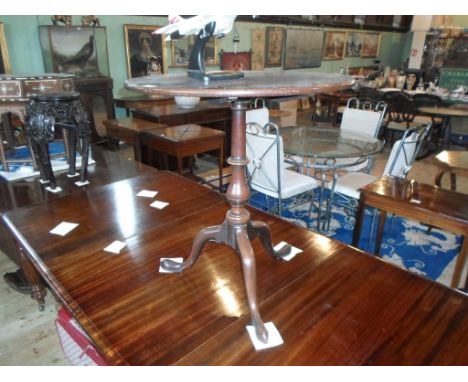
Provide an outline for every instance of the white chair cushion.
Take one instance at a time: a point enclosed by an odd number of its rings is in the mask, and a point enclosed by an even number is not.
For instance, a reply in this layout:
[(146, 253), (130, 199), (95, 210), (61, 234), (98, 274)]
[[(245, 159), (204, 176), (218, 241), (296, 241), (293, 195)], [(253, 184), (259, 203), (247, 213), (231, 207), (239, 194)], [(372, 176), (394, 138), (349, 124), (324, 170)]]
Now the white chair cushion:
[(357, 172), (352, 172), (344, 175), (338, 178), (335, 188), (335, 192), (357, 199), (359, 199), (360, 195), (359, 189), (369, 184), (378, 179), (377, 177), (365, 173)]
[[(286, 169), (284, 170), (284, 174), (281, 185), (281, 198), (284, 199), (294, 196), (307, 191), (310, 191), (318, 187), (317, 181), (311, 177)], [(264, 188), (259, 185), (252, 182), (251, 187), (255, 190), (263, 193), (274, 198), (278, 198), (279, 194), (269, 189)]]

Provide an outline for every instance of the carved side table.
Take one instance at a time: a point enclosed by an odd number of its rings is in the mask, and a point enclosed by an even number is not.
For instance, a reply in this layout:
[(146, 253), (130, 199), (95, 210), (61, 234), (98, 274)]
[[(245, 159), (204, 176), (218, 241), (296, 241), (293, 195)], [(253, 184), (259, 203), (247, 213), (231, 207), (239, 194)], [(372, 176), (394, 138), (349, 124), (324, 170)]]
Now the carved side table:
[(251, 194), (245, 178), (245, 168), (249, 161), (246, 156), (246, 114), (249, 99), (256, 97), (272, 97), (314, 94), (320, 92), (335, 91), (351, 87), (355, 81), (350, 77), (333, 74), (294, 72), (281, 71), (273, 73), (263, 72), (246, 72), (245, 77), (241, 79), (204, 82), (184, 76), (150, 76), (127, 80), (125, 86), (130, 90), (149, 94), (175, 96), (228, 97), (232, 102), (231, 155), (227, 162), (232, 166), (232, 180), (225, 195), (230, 207), (222, 224), (202, 229), (195, 238), (191, 252), (182, 264), (167, 260), (162, 262), (162, 267), (171, 272), (181, 272), (192, 266), (201, 254), (204, 245), (208, 240), (229, 246), (240, 256), (244, 277), (244, 281), (253, 325), (258, 339), (264, 343), (268, 342), (268, 333), (260, 316), (257, 302), (255, 257), (250, 241), (259, 236), (268, 255), (280, 259), (290, 253), (290, 247), (284, 246), (281, 251), (275, 251), (272, 244), (270, 229), (266, 223), (259, 221), (251, 221), (249, 211), (245, 208)]
[(54, 131), (55, 127), (60, 127), (65, 129), (68, 136), (69, 167), (68, 176), (72, 177), (76, 176), (76, 158), (77, 136), (81, 142), (82, 158), (82, 165), (80, 183), (77, 185), (83, 185), (87, 183), (87, 168), (89, 155), (90, 131), (88, 115), (84, 110), (79, 100), (80, 94), (76, 92), (61, 92), (33, 96), (26, 110), (26, 121), (25, 130), (26, 134), (30, 140), (32, 151), (38, 165), (41, 176), (42, 183), (49, 183), (50, 191), (56, 191), (57, 188), (53, 172), (48, 149), (48, 143), (54, 139)]

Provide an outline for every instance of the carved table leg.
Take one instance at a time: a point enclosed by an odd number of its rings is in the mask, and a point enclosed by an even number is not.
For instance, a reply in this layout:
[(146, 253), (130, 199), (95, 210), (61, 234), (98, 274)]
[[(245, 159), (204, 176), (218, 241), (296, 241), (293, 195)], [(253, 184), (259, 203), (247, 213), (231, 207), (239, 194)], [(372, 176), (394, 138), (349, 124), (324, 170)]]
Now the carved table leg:
[(215, 241), (222, 244), (224, 235), (223, 225), (218, 225), (216, 226), (208, 227), (201, 230), (197, 235), (193, 243), (191, 252), (187, 259), (181, 264), (173, 261), (169, 259), (163, 260), (161, 263), (162, 268), (170, 272), (175, 272), (179, 273), (189, 268), (196, 262), (202, 251), (204, 244), (208, 241)]
[(76, 131), (72, 128), (67, 128), (66, 131), (66, 135), (68, 135), (68, 153), (69, 167), (68, 174), (70, 177), (75, 176), (76, 170)]
[(237, 252), (241, 259), (245, 287), (247, 295), (252, 322), (258, 339), (264, 343), (268, 342), (268, 333), (260, 316), (257, 300), (256, 277), (255, 256), (250, 241), (259, 235), (265, 249), (270, 256), (280, 259), (290, 253), (290, 246), (285, 246), (279, 251), (274, 250), (271, 239), (271, 233), (267, 224), (259, 221), (250, 221), (250, 214), (245, 207), (249, 201), (250, 192), (245, 176), (245, 167), (248, 163), (246, 156), (246, 137), (245, 116), (247, 108), (247, 103), (242, 101), (235, 101), (232, 106), (232, 139), (231, 156), (227, 161), (232, 167), (232, 179), (226, 194), (226, 198), (230, 206), (223, 224), (202, 229), (197, 235), (194, 241), (190, 255), (181, 265), (171, 260), (164, 260), (161, 264), (162, 269), (172, 272), (181, 272), (193, 265), (200, 255), (204, 244), (208, 241), (212, 241), (229, 246)]
[(46, 295), (47, 291), (43, 283), (41, 278), (29, 260), (24, 253), (23, 249), (19, 246), (20, 258), (20, 264), (24, 274), (28, 282), (32, 287), (31, 297), (38, 302), (39, 311), (43, 311), (45, 306), (45, 302), (44, 298)]
[(276, 251), (273, 246), (272, 242), (271, 233), (269, 226), (265, 223), (260, 221), (250, 221), (248, 227), (249, 239), (252, 240), (258, 236), (260, 239), (267, 254), (274, 258), (282, 260), (286, 256), (290, 254), (291, 250), (291, 246), (287, 245), (283, 246), (280, 250)]
[(265, 343), (268, 341), (268, 332), (265, 327), (259, 313), (257, 301), (256, 276), (255, 256), (247, 234), (246, 230), (238, 229), (236, 232), (236, 239), (239, 250), (238, 251), (241, 258), (244, 280), (251, 316), (253, 326), (255, 327), (257, 338)]

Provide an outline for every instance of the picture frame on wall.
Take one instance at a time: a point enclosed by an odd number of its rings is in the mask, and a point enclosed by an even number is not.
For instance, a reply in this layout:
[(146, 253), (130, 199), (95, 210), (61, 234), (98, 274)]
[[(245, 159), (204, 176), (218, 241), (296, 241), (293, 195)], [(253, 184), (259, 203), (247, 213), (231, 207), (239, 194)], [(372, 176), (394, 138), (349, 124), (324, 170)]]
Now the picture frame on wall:
[[(195, 36), (190, 36), (187, 38), (183, 38), (171, 41), (171, 67), (187, 67), (189, 60), (192, 48), (195, 42)], [(218, 39), (212, 37), (205, 46), (204, 53), (204, 66), (210, 66), (219, 64), (218, 43)]]
[(282, 67), (283, 48), (284, 42), (285, 28), (281, 27), (267, 27), (266, 30), (265, 56), (264, 67), (270, 68), (271, 67)]
[(265, 65), (265, 44), (266, 32), (264, 28), (257, 28), (251, 31), (252, 53), (252, 70), (263, 70)]
[(345, 46), (346, 38), (346, 32), (331, 31), (325, 33), (323, 53), (323, 60), (339, 60), (343, 59), (344, 55)]
[(363, 42), (363, 40), (364, 34), (360, 32), (347, 32), (346, 37), (345, 57), (361, 57)]
[(307, 68), (320, 67), (321, 63), (323, 38), (323, 31), (318, 30), (300, 29), (287, 29), (285, 42), (284, 65), (284, 69), (290, 69)]
[(381, 34), (379, 33), (365, 33), (364, 36), (363, 41), (362, 52), (361, 57), (366, 58), (373, 58), (377, 57), (379, 53)]
[(3, 23), (0, 23), (0, 74), (6, 74), (11, 73), (11, 69), (8, 51), (4, 30), (4, 26)]
[(161, 27), (159, 26), (124, 24), (125, 46), (127, 61), (127, 68), (128, 78), (140, 77), (145, 75), (166, 73), (166, 47), (164, 34), (153, 34), (153, 32)]
[(88, 26), (39, 26), (39, 33), (46, 72), (74, 74), (77, 77), (92, 77), (109, 76), (109, 64), (107, 46), (106, 28), (99, 26), (94, 27)]
[(252, 55), (251, 51), (245, 52), (226, 52), (221, 49), (221, 70), (234, 71), (246, 71), (251, 70)]

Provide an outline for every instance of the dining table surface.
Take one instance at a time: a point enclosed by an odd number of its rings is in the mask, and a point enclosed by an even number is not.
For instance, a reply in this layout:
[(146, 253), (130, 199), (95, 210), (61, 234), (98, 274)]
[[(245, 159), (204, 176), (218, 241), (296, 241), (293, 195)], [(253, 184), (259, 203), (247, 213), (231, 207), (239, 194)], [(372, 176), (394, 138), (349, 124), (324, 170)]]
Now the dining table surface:
[[(266, 322), (272, 322), (282, 336), (283, 344), (264, 350), (256, 350), (245, 327), (251, 323), (241, 264), (234, 250), (225, 245), (209, 242), (195, 265), (187, 272), (170, 274), (159, 271), (161, 258), (187, 257), (197, 231), (221, 221), (228, 207), (222, 195), (177, 175), (153, 170), (133, 177), (7, 212), (1, 217), (24, 248), (26, 256), (60, 302), (74, 317), (109, 364), (114, 365), (468, 365), (468, 298), (462, 293), (414, 274), (331, 238), (326, 237), (248, 206), (252, 219), (263, 221), (270, 226), (274, 244), (284, 241), (303, 251), (288, 261), (281, 261), (268, 255), (259, 239), (251, 241), (257, 266), (258, 306)], [(51, 229), (63, 221), (79, 224), (65, 236), (50, 234)], [(118, 254), (104, 250), (114, 240), (124, 241), (125, 246)], [(155, 198), (138, 196), (142, 190), (159, 191)], [(154, 199), (169, 203), (164, 209), (152, 208)]]

